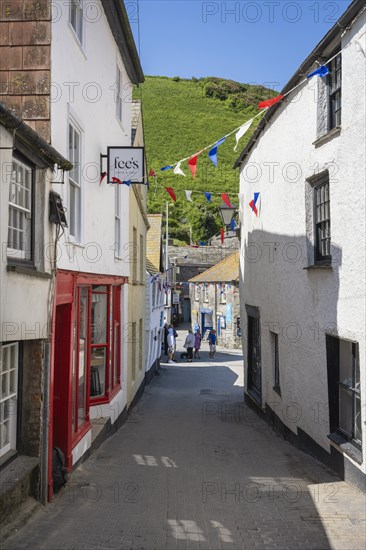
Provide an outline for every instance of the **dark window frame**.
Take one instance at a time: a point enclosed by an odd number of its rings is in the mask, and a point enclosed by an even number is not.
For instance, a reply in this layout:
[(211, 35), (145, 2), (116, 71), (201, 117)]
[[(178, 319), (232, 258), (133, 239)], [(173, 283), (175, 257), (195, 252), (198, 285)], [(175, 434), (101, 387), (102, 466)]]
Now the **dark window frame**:
[(333, 59), (328, 64), (329, 73), (327, 76), (328, 100), (328, 131), (341, 126), (342, 98), (342, 55), (340, 50)]
[(272, 342), (273, 364), (274, 380), (274, 384), (273, 389), (281, 396), (280, 378), (279, 361), (279, 338), (277, 333), (270, 332)]
[[(247, 350), (248, 372), (248, 378), (247, 382), (248, 392), (261, 407), (262, 402), (262, 376), (261, 372), (262, 368), (261, 343), (261, 336), (260, 315), (258, 307), (246, 305), (246, 309), (248, 322), (247, 331)], [(253, 350), (251, 350), (252, 344), (253, 346)]]
[[(334, 440), (334, 436), (338, 436), (339, 439), (349, 443), (359, 451), (362, 451), (362, 440), (355, 439), (356, 429), (356, 399), (361, 400), (360, 390), (345, 384), (340, 379), (340, 342), (345, 339), (341, 339), (333, 335), (326, 334), (327, 365), (328, 383), (329, 416), (330, 432), (330, 438)], [(351, 392), (352, 398), (352, 433), (348, 433), (340, 425), (341, 389), (346, 389)], [(349, 342), (352, 346), (352, 364), (353, 368), (352, 379), (353, 386), (355, 386), (355, 375), (358, 371), (358, 376), (360, 375), (359, 366), (359, 347), (358, 342)], [(360, 423), (362, 427), (362, 417)]]
[[(331, 225), (330, 202), (330, 195), (329, 174), (327, 172), (312, 182), (313, 202), (314, 240), (314, 265), (330, 265), (332, 260), (331, 249)], [(318, 207), (321, 209), (324, 205), (324, 211), (327, 204), (328, 206), (328, 216), (318, 216)], [(317, 199), (320, 194), (322, 189), (327, 190), (327, 200), (319, 201)], [(324, 247), (321, 246), (327, 240), (329, 244), (325, 244), (326, 251), (329, 251), (329, 254), (323, 254)], [(327, 232), (327, 236), (323, 238), (324, 232)]]

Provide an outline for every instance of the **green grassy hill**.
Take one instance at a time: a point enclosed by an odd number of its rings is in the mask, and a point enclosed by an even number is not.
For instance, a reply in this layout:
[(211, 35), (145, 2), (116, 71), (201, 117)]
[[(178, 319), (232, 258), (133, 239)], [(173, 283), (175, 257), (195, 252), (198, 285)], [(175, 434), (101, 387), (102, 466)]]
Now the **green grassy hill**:
[[(209, 204), (203, 195), (192, 194), (193, 205), (186, 200), (184, 189), (188, 190), (217, 193), (227, 192), (232, 194), (232, 204), (238, 204), (239, 174), (232, 167), (235, 160), (253, 132), (257, 119), (250, 130), (241, 140), (237, 152), (233, 151), (236, 142), (234, 133), (218, 149), (218, 167), (216, 168), (208, 156), (207, 150), (198, 157), (196, 178), (192, 177), (186, 161), (181, 167), (186, 176), (175, 175), (172, 170), (161, 172), (160, 168), (178, 161), (195, 153), (219, 139), (258, 113), (257, 105), (259, 101), (275, 96), (273, 91), (260, 86), (253, 86), (213, 77), (189, 80), (156, 76), (147, 77), (143, 85), (135, 91), (134, 97), (142, 100), (145, 134), (145, 140), (148, 171), (153, 168), (157, 175), (157, 184), (155, 178), (150, 178), (148, 208), (150, 213), (165, 212), (165, 204), (167, 200), (172, 204), (170, 208), (170, 236), (181, 241), (189, 242), (190, 230), (194, 241), (206, 240), (218, 232), (220, 227), (220, 221), (217, 208), (222, 201), (219, 195), (212, 195), (212, 204)], [(175, 205), (165, 190), (168, 185), (176, 191), (177, 201)]]

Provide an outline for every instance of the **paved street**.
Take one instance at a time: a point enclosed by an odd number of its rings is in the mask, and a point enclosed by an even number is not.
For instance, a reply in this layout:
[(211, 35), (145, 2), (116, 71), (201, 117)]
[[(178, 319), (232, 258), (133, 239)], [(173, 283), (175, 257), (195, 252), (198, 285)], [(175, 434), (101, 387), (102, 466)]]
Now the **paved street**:
[(126, 424), (75, 471), (68, 485), (56, 502), (39, 511), (30, 523), (6, 542), (6, 549), (141, 549), (149, 550), (172, 549), (363, 549), (365, 545), (365, 497), (337, 479), (330, 471), (283, 440), (243, 405), (242, 357), (236, 352), (218, 353), (214, 361), (208, 362), (208, 344), (203, 344), (202, 361), (164, 365), (160, 373), (147, 388), (140, 402)]

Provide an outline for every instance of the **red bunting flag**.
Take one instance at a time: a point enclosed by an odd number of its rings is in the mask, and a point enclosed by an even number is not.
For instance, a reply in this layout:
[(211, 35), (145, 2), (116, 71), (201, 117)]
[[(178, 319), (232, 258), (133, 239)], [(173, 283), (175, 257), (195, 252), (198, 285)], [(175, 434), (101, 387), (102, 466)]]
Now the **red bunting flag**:
[(192, 174), (193, 179), (194, 178), (196, 174), (197, 164), (198, 157), (202, 152), (204, 150), (202, 150), (200, 151), (188, 159), (188, 164)]
[(224, 203), (230, 208), (232, 208), (232, 205), (231, 205), (229, 197), (227, 193), (223, 193), (222, 195), (221, 193), (221, 197)]
[(153, 169), (150, 169), (149, 173), (148, 174), (149, 177), (156, 177), (156, 174)]
[(102, 172), (101, 175), (100, 180), (100, 184), (98, 185), (100, 185), (107, 174), (107, 172)]
[(177, 199), (176, 198), (175, 192), (174, 192), (173, 188), (169, 187), (165, 187), (166, 190), (173, 200), (175, 203)]
[(225, 232), (224, 228), (221, 228), (220, 232), (221, 242), (223, 245), (224, 241)]
[(113, 177), (112, 178), (112, 182), (121, 184), (123, 183), (119, 178)]
[(259, 109), (270, 107), (277, 102), (281, 100), (284, 96), (283, 95), (279, 95), (271, 99), (265, 100), (259, 103), (258, 106)]

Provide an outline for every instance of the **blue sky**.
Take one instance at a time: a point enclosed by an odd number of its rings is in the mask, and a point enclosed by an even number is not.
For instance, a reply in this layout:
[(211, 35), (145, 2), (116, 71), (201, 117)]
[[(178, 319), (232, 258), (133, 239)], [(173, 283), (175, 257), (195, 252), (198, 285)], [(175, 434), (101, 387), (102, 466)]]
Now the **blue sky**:
[(183, 78), (215, 76), (231, 79), (241, 82), (262, 84), (280, 90), (311, 51), (350, 5), (351, 0), (302, 0), (292, 1), (282, 0), (214, 1), (190, 0), (137, 0), (124, 0), (140, 55), (144, 73), (148, 75), (179, 76)]

